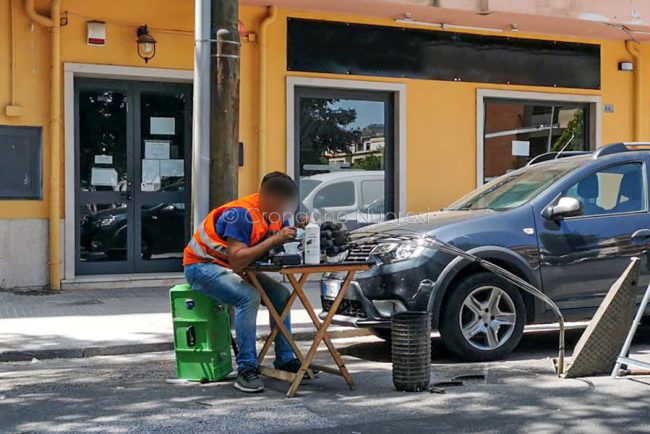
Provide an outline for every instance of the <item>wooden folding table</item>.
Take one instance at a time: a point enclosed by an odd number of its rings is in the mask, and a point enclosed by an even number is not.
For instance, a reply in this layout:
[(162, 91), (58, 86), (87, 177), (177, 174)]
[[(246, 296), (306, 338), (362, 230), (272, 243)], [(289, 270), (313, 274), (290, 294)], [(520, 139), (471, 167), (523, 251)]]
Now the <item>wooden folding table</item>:
[[(264, 264), (256, 264), (246, 268), (246, 274), (252, 285), (258, 289), (262, 300), (267, 307), (275, 323), (271, 332), (258, 356), (258, 362), (261, 374), (291, 383), (286, 397), (294, 397), (305, 375), (313, 379), (312, 369), (318, 370), (330, 374), (342, 376), (351, 390), (355, 386), (350, 374), (344, 364), (328, 333), (328, 329), (334, 316), (347, 292), (356, 272), (369, 269), (369, 264), (363, 263), (339, 262), (341, 263), (326, 263), (315, 265), (276, 266)], [(346, 273), (340, 289), (322, 324), (303, 290), (304, 284), (311, 273), (333, 272)], [(317, 331), (311, 346), (306, 355), (302, 354), (295, 341), (284, 325), (284, 321), (288, 315), (297, 297), (300, 300), (311, 319)], [(278, 333), (283, 335), (291, 347), (301, 364), (299, 371), (295, 374), (265, 366), (262, 363)], [(257, 277), (257, 272), (277, 272), (286, 276), (293, 289), (286, 306), (281, 314), (277, 312)], [(324, 342), (335, 363), (337, 368), (311, 363), (321, 342)]]

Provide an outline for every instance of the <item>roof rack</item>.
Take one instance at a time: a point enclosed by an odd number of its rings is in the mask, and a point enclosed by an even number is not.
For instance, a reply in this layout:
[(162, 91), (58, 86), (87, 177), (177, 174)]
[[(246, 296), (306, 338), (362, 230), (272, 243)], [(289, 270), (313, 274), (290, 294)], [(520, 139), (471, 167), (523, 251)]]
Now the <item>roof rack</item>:
[(593, 157), (594, 159), (609, 155), (625, 152), (629, 152), (637, 149), (632, 149), (630, 148), (647, 147), (650, 151), (650, 142), (619, 142), (615, 143), (611, 143), (599, 148), (594, 152)]
[(530, 160), (526, 165), (529, 166), (543, 162), (558, 159), (574, 156), (581, 155), (591, 154), (591, 151), (566, 151), (562, 152), (548, 152), (537, 156)]

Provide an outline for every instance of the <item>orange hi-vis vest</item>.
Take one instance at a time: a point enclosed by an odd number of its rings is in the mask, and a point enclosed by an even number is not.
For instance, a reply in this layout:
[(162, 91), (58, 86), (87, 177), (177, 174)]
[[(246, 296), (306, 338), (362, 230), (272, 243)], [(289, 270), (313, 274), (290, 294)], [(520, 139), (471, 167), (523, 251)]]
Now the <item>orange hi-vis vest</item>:
[(252, 227), (252, 232), (250, 236), (250, 246), (260, 243), (266, 236), (269, 231), (277, 231), (282, 228), (283, 222), (279, 221), (268, 223), (259, 209), (259, 195), (257, 193), (229, 202), (211, 211), (199, 226), (184, 250), (183, 265), (212, 262), (230, 269), (227, 252), (227, 241), (222, 239), (216, 232), (216, 223), (224, 212), (232, 208), (241, 208), (246, 209), (251, 219)]

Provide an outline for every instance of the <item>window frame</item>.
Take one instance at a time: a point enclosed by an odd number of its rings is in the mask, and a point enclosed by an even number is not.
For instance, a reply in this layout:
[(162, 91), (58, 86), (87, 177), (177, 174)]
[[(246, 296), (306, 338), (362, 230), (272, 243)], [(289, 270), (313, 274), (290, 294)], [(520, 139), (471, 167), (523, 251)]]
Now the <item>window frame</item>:
[(589, 215), (582, 215), (571, 217), (565, 217), (564, 220), (569, 221), (576, 220), (580, 220), (618, 216), (623, 216), (637, 214), (648, 213), (649, 209), (648, 201), (649, 197), (647, 173), (647, 168), (645, 160), (628, 160), (630, 161), (617, 162), (596, 168), (578, 179), (570, 185), (562, 189), (558, 197), (552, 203), (559, 198), (564, 197), (567, 192), (575, 185), (584, 179), (601, 171), (614, 167), (630, 164), (640, 164), (642, 173), (642, 184), (644, 196), (644, 209), (640, 210)]
[(298, 180), (300, 176), (300, 145), (299, 141), (300, 133), (300, 98), (326, 98), (368, 101), (375, 101), (384, 103), (385, 134), (384, 157), (384, 178), (385, 211), (387, 215), (393, 215), (397, 209), (396, 178), (398, 171), (398, 163), (395, 144), (396, 138), (396, 127), (397, 117), (395, 107), (395, 96), (393, 91), (377, 90), (300, 86), (299, 86), (295, 86), (293, 90), (293, 111), (292, 116), (293, 132), (292, 137), (294, 142), (290, 145), (293, 152), (292, 167), (290, 167), (294, 179)]
[(394, 147), (394, 177), (392, 186), (394, 190), (393, 205), (397, 214), (406, 213), (407, 194), (406, 185), (407, 159), (406, 108), (406, 84), (403, 83), (340, 79), (334, 78), (318, 78), (289, 74), (286, 79), (286, 170), (290, 176), (295, 177), (295, 161), (296, 157), (295, 130), (296, 119), (295, 114), (295, 90), (301, 87), (325, 89), (336, 89), (386, 92), (393, 94), (394, 127), (393, 131)]
[(601, 138), (602, 100), (601, 96), (558, 93), (534, 92), (485, 89), (477, 89), (476, 118), (476, 187), (484, 186), (484, 162), (485, 150), (484, 141), (486, 116), (485, 115), (486, 103), (490, 100), (501, 100), (519, 103), (533, 102), (543, 106), (554, 103), (561, 104), (582, 104), (588, 107), (588, 116), (585, 120), (589, 130), (584, 139), (589, 143), (589, 149), (594, 150), (601, 146)]

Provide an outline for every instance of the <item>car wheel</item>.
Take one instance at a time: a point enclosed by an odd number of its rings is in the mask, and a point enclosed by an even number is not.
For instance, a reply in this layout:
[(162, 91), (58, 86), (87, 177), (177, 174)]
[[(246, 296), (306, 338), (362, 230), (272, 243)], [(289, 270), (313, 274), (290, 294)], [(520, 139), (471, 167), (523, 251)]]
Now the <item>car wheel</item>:
[(369, 330), (372, 334), (381, 339), (388, 342), (391, 340), (391, 329), (389, 328), (370, 328)]
[(440, 330), (443, 343), (451, 352), (466, 361), (485, 361), (501, 359), (515, 349), (521, 339), (525, 323), (526, 310), (522, 296), (515, 287), (489, 272), (481, 272), (464, 279), (454, 287), (449, 289), (451, 292), (442, 307)]

